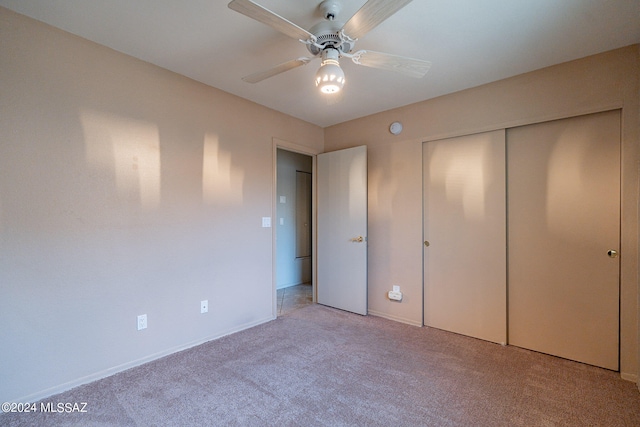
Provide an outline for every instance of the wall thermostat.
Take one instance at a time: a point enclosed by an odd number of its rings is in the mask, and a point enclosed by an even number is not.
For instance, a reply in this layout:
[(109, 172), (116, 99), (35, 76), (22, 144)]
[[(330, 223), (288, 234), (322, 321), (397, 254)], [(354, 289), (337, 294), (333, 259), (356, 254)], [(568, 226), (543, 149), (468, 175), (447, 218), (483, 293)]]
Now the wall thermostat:
[(403, 128), (402, 124), (399, 122), (393, 122), (390, 126), (389, 128), (390, 132), (394, 135), (396, 135), (400, 134)]

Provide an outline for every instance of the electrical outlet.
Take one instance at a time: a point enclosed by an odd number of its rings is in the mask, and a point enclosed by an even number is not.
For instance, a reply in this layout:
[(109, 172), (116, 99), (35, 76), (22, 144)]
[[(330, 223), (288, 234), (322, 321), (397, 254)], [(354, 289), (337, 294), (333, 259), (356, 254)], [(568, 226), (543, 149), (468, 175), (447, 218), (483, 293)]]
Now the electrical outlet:
[(393, 288), (393, 292), (400, 292), (400, 286), (398, 285), (394, 285)]
[(388, 297), (390, 300), (397, 301), (401, 301), (402, 299), (402, 293), (399, 291), (389, 291), (388, 293)]
[(208, 300), (202, 300), (200, 304), (201, 313), (207, 313), (208, 311)]
[(143, 315), (138, 315), (137, 320), (137, 329), (139, 330), (146, 329), (147, 327), (147, 315), (145, 314), (141, 314)]

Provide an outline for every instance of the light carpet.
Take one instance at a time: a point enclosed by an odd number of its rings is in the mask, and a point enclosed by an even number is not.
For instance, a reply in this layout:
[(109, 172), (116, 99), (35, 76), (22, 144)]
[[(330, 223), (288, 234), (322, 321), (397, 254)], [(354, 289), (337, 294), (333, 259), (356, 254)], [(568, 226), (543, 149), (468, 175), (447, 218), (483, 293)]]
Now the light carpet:
[(49, 398), (44, 402), (87, 402), (86, 413), (0, 414), (0, 425), (7, 426), (303, 426), (640, 426), (640, 395), (634, 383), (621, 380), (618, 373), (509, 346), (502, 346), (430, 328), (419, 328), (371, 316), (360, 316), (318, 305), (312, 305), (291, 312), (271, 322), (183, 351)]

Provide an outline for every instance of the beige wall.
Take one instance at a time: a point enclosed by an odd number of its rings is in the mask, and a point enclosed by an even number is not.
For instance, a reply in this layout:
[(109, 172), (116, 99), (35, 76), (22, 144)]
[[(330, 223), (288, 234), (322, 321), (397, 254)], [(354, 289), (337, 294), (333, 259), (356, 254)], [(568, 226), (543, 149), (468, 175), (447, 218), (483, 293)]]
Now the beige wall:
[[(622, 230), (621, 321), (621, 371), (624, 378), (636, 379), (638, 370), (638, 224), (639, 97), (639, 59), (636, 45), (548, 68), (430, 100), (325, 128), (325, 151), (367, 144), (369, 151), (369, 308), (371, 313), (415, 323), (421, 323), (422, 303), (422, 203), (421, 156), (422, 142), (447, 137), (468, 134), (618, 108), (622, 108)], [(401, 285), (405, 298), (400, 304), (388, 300), (385, 295), (394, 283)], [(397, 119), (403, 123), (404, 130), (398, 137), (388, 132), (388, 125)], [(428, 74), (421, 84), (429, 84)]]
[[(272, 282), (272, 228), (261, 228), (261, 217), (272, 217), (273, 137), (281, 138), (320, 152), (324, 144), (322, 129), (76, 37), (0, 8), (0, 255), (0, 401), (29, 401), (187, 347), (274, 318), (274, 290)], [(136, 316), (148, 314), (148, 329), (136, 331)], [(200, 300), (209, 299), (209, 314), (200, 314)]]

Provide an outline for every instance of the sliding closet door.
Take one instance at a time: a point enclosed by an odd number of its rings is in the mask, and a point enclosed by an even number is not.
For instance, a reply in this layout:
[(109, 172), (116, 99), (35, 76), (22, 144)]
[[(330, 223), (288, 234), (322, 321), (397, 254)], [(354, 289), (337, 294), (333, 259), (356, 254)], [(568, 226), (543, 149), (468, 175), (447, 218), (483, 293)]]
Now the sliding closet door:
[(509, 343), (518, 346), (614, 370), (618, 370), (619, 304), (619, 260), (617, 256), (620, 228), (620, 113), (614, 111), (510, 129), (507, 134), (508, 176)]
[(424, 321), (425, 325), (499, 343), (506, 343), (506, 230), (505, 173), (505, 132), (502, 130), (424, 143), (423, 147), (424, 195)]

